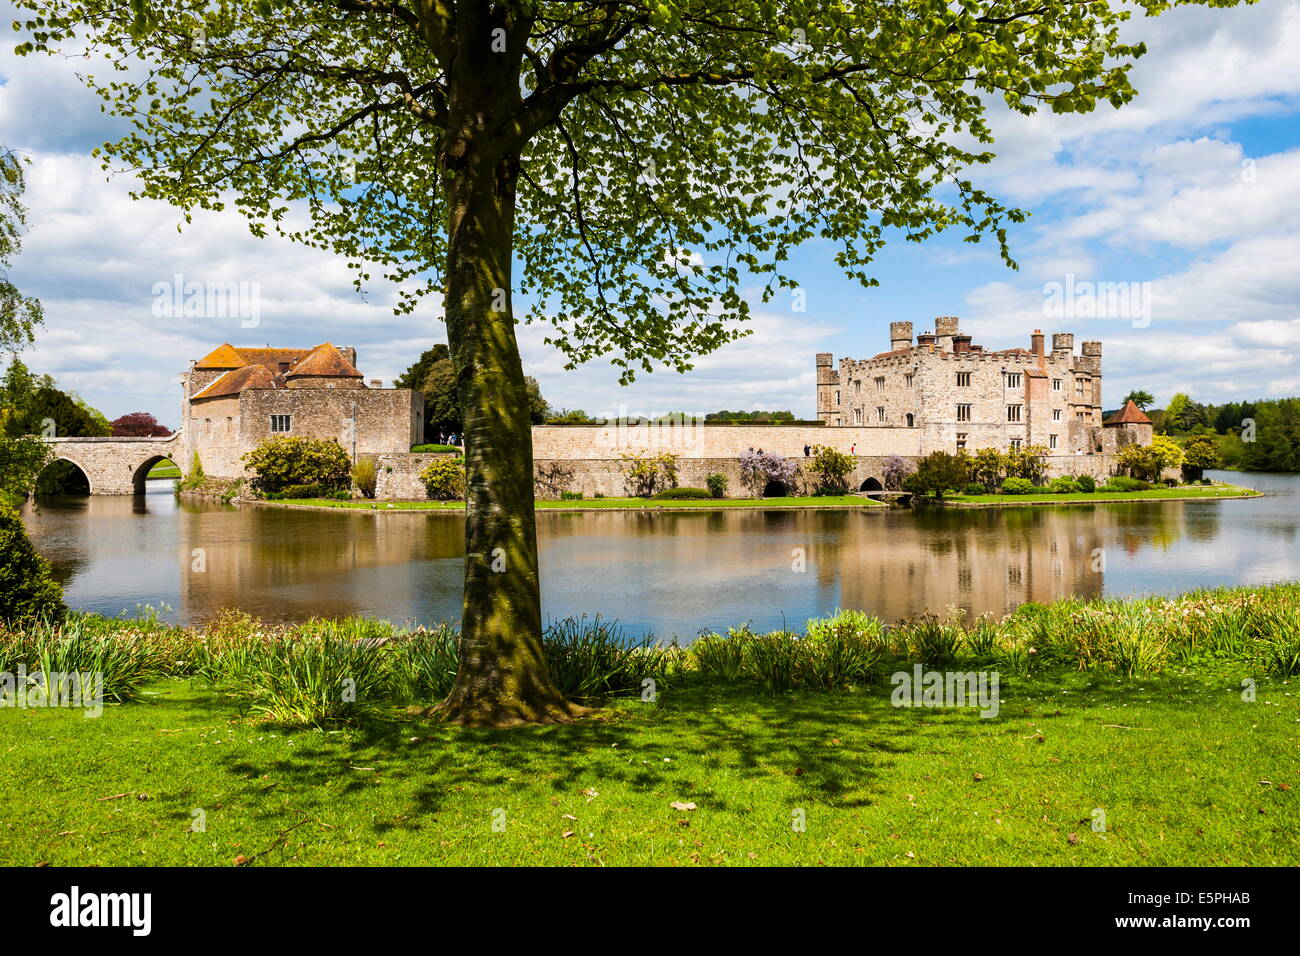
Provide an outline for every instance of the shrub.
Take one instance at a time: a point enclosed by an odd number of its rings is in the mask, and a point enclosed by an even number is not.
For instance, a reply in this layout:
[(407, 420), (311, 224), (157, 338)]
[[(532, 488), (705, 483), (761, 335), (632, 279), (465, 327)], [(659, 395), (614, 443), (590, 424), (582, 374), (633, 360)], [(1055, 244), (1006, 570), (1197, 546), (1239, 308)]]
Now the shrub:
[(1079, 486), (1080, 490), (1085, 493), (1091, 493), (1095, 492), (1097, 486), (1094, 478), (1089, 475), (1079, 475), (1075, 480)]
[(953, 455), (945, 452), (935, 451), (921, 460), (915, 472), (904, 481), (904, 489), (919, 495), (931, 495), (940, 499), (948, 492), (964, 487), (967, 477), (967, 460), (965, 455)]
[(975, 482), (967, 484), (964, 489), (964, 494), (970, 496), (984, 495), (988, 493), (987, 488), (982, 484)]
[(1046, 473), (1049, 450), (1043, 445), (1027, 445), (1020, 448), (1011, 448), (1005, 456), (1007, 477), (1017, 477), (1026, 479), (1035, 485), (1041, 483)]
[(730, 629), (726, 636), (711, 632), (702, 633), (695, 642), (689, 646), (688, 653), (701, 674), (727, 681), (739, 680), (744, 674), (748, 650), (754, 638), (748, 626)]
[(817, 445), (812, 448), (812, 457), (806, 466), (814, 478), (814, 495), (841, 495), (846, 493), (848, 488), (846, 479), (855, 466), (854, 457), (827, 446)]
[(1073, 494), (1080, 493), (1083, 489), (1077, 480), (1071, 477), (1066, 476), (1062, 476), (1054, 479), (1049, 483), (1048, 488), (1052, 494)]
[(584, 496), (584, 493), (580, 491), (562, 491), (559, 496), (560, 500), (582, 500)]
[(265, 497), (271, 500), (294, 500), (324, 498), (332, 496), (333, 490), (318, 484), (296, 484), (287, 486), (276, 492), (267, 493)]
[(1017, 477), (1008, 477), (1003, 480), (1000, 490), (1002, 494), (1018, 495), (1023, 494), (1029, 494), (1033, 492), (1035, 487), (1029, 479)]
[(358, 459), (351, 472), (352, 482), (365, 498), (374, 499), (378, 473), (376, 460), (367, 456)]
[(677, 487), (677, 456), (669, 452), (656, 456), (645, 454), (625, 453), (621, 455), (626, 493), (631, 497), (650, 497), (660, 490)]
[(63, 619), (67, 611), (62, 598), (62, 588), (53, 577), (48, 562), (37, 552), (27, 535), (18, 512), (0, 504), (0, 621), (9, 622), (36, 620), (57, 623)]
[(720, 499), (725, 497), (727, 488), (728, 481), (726, 475), (719, 473), (710, 473), (706, 479), (706, 485), (712, 498)]
[(199, 454), (196, 450), (192, 455), (191, 467), (189, 473), (183, 476), (177, 487), (177, 491), (188, 491), (201, 487), (206, 479)]
[(752, 497), (759, 498), (763, 496), (769, 484), (775, 482), (784, 484), (789, 491), (799, 470), (799, 464), (795, 459), (769, 452), (745, 452), (740, 457), (739, 462), (741, 481), (750, 492)]
[(1150, 482), (1121, 475), (1117, 475), (1110, 478), (1105, 489), (1114, 492), (1127, 492), (1151, 490)]
[(914, 469), (911, 465), (898, 455), (890, 455), (884, 461), (882, 467), (882, 477), (885, 490), (896, 491), (902, 490), (905, 481), (912, 473)]
[(657, 492), (652, 497), (659, 500), (665, 500), (688, 499), (692, 500), (705, 499), (710, 499), (714, 496), (706, 489), (695, 487), (676, 487)]
[(431, 443), (424, 443), (411, 446), (410, 451), (413, 453), (454, 453), (458, 454), (462, 451), (459, 447), (445, 444)]
[(463, 456), (434, 458), (419, 475), (429, 498), (436, 500), (456, 500), (464, 497), (466, 480)]
[(346, 451), (334, 439), (322, 440), (285, 436), (280, 436), (262, 442), (251, 452), (242, 457), (255, 474), (252, 484), (255, 491), (265, 494), (277, 492), (291, 485), (319, 485), (332, 491), (346, 486), (350, 482), (351, 465)]

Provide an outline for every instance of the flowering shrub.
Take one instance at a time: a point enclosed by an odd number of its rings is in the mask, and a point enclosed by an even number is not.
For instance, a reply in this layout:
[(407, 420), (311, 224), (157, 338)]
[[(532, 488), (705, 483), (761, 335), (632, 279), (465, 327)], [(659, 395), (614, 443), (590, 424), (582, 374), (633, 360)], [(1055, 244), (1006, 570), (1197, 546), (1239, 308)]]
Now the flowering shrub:
[(741, 481), (754, 497), (763, 497), (765, 489), (772, 482), (780, 482), (789, 489), (799, 471), (799, 466), (797, 460), (774, 453), (761, 451), (755, 452), (751, 451), (742, 455), (739, 460)]

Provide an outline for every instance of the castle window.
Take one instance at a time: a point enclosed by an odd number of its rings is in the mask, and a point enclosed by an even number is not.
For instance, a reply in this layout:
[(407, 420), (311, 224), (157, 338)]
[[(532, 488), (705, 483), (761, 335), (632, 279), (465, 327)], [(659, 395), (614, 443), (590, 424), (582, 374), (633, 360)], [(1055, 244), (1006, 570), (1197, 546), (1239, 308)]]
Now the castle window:
[(914, 413), (906, 413), (906, 424), (908, 428), (914, 427)]
[(854, 409), (854, 425), (861, 425), (863, 422), (863, 417), (862, 410), (860, 407)]
[(854, 388), (855, 394), (861, 392), (861, 388), (862, 384), (861, 380), (854, 380)]
[(1052, 413), (1053, 421), (1058, 421), (1062, 420), (1062, 409), (1053, 409)]
[(840, 405), (841, 403), (840, 391), (836, 389), (835, 394), (835, 405)]
[(1023, 406), (1018, 404), (1007, 405), (1007, 422), (1020, 422), (1022, 419), (1022, 412)]
[(270, 430), (274, 433), (281, 432), (286, 433), (291, 430), (291, 415), (284, 414), (282, 415), (270, 415)]
[(1049, 437), (1049, 449), (1056, 449), (1058, 446), (1058, 435), (1052, 433)]
[(956, 448), (959, 452), (966, 448), (967, 440), (967, 433), (956, 433)]
[(1005, 375), (1005, 384), (1007, 388), (1018, 388), (1022, 386), (1022, 373), (1016, 372), (1008, 372), (1003, 374)]
[(1081, 421), (1085, 420), (1085, 412), (1079, 410), (1076, 414), (1077, 419)]
[(906, 387), (914, 387), (914, 373), (906, 373), (904, 377)]
[(877, 421), (883, 423), (885, 420), (885, 407), (877, 407)]
[(1016, 451), (1020, 450), (1022, 446), (1022, 439), (1016, 438), (1010, 439), (1010, 446), (1011, 450)]
[(1080, 398), (1084, 397), (1085, 387), (1085, 380), (1081, 378), (1076, 380), (1076, 396)]
[(957, 386), (962, 387), (969, 387), (971, 383), (971, 372), (956, 372)]
[(958, 404), (956, 407), (956, 419), (960, 422), (971, 421), (971, 404)]
[(1058, 392), (1062, 390), (1062, 380), (1058, 378), (1052, 379), (1052, 386), (1053, 390)]
[(885, 385), (885, 376), (878, 376), (874, 378), (875, 384), (876, 389), (883, 389)]

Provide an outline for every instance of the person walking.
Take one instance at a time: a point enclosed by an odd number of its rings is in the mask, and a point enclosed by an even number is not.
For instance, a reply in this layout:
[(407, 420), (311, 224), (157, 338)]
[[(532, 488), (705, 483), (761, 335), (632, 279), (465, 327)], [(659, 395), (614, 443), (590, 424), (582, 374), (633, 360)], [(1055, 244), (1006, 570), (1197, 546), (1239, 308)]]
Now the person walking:
[(851, 451), (850, 454), (855, 456), (856, 452), (856, 443), (854, 443), (851, 447)]
[(806, 458), (810, 457), (811, 449), (810, 444), (805, 444), (803, 451)]

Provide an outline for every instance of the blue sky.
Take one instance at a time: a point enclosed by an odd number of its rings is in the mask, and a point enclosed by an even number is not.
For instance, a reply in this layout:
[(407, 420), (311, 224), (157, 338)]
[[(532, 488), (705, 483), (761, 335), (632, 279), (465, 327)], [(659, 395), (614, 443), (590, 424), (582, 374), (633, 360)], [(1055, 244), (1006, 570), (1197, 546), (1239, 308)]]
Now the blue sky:
[[(1181, 389), (1206, 402), (1300, 393), (1300, 0), (1267, 0), (1231, 11), (1187, 8), (1130, 23), (1126, 33), (1150, 47), (1131, 75), (1140, 97), (1119, 112), (1105, 106), (1086, 116), (991, 114), (998, 159), (970, 175), (979, 186), (1033, 214), (1010, 234), (1019, 272), (1005, 268), (991, 243), (972, 246), (947, 235), (922, 245), (896, 242), (877, 259), (878, 288), (866, 290), (839, 275), (829, 246), (813, 243), (794, 254), (791, 270), (807, 291), (807, 311), (794, 313), (786, 298), (754, 306), (753, 334), (704, 359), (686, 376), (663, 370), (620, 389), (616, 371), (601, 361), (567, 373), (538, 326), (520, 328), (525, 365), (552, 404), (597, 413), (784, 407), (811, 418), (815, 352), (864, 358), (887, 348), (888, 322), (906, 319), (923, 331), (937, 315), (957, 315), (978, 341), (1000, 348), (1026, 344), (1034, 327), (1104, 341), (1105, 402), (1110, 408), (1131, 388), (1147, 388), (1162, 402)], [(180, 370), (218, 344), (309, 346), (325, 340), (357, 346), (362, 373), (389, 381), (444, 332), (431, 306), (424, 315), (395, 318), (387, 289), (358, 299), (339, 261), (278, 239), (254, 240), (238, 215), (205, 214), (180, 235), (177, 212), (163, 204), (130, 202), (128, 180), (107, 181), (88, 151), (115, 131), (64, 60), (14, 57), (10, 36), (0, 43), (0, 140), (30, 156), (31, 234), (11, 277), (46, 304), (47, 327), (23, 359), (113, 416), (142, 408), (175, 425)], [(201, 320), (153, 315), (153, 285), (180, 273), (188, 280), (260, 284), (260, 325), (241, 329), (239, 319)], [(1044, 287), (1072, 276), (1078, 281), (1150, 283), (1149, 323), (1128, 316), (1059, 318), (1044, 314)]]

